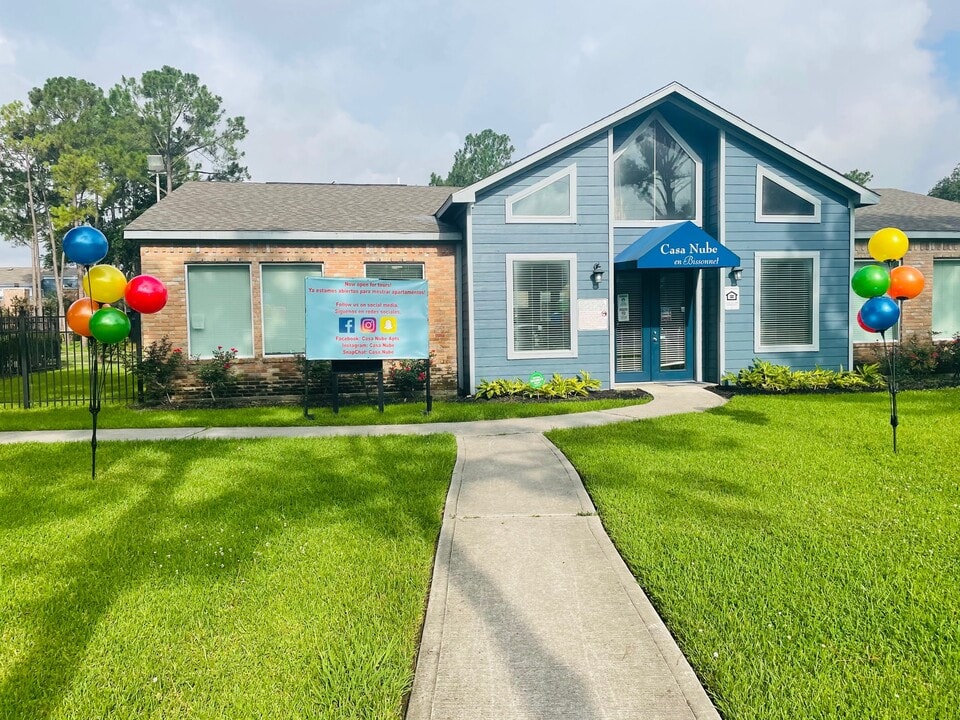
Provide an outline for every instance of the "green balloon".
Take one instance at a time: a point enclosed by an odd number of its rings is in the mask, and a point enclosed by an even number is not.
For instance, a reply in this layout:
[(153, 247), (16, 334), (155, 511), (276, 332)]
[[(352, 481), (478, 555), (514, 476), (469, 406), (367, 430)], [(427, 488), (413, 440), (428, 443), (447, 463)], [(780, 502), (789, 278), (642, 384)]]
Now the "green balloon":
[(851, 287), (857, 295), (864, 298), (878, 297), (886, 292), (890, 284), (890, 276), (888, 270), (883, 266), (871, 264), (863, 267), (854, 274), (851, 280)]
[(128, 337), (131, 329), (131, 324), (126, 314), (117, 308), (109, 307), (103, 307), (96, 311), (91, 317), (89, 322), (90, 332), (96, 340), (105, 344), (119, 343)]

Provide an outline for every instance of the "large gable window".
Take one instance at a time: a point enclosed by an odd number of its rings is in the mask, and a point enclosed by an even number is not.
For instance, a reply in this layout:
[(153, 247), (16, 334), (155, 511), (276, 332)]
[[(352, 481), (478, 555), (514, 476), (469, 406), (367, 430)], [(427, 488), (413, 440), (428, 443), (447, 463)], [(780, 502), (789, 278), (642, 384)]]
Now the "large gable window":
[(201, 358), (211, 358), (218, 347), (237, 349), (239, 357), (253, 357), (253, 347), (250, 268), (248, 264), (192, 264), (186, 266), (187, 286), (187, 302), (189, 355)]
[(655, 113), (634, 132), (614, 154), (614, 221), (622, 225), (653, 224), (684, 220), (700, 221), (700, 193), (702, 166), (700, 158), (679, 136), (664, 119)]
[(576, 256), (572, 254), (557, 255), (506, 255), (508, 313), (507, 318), (507, 355), (509, 359), (534, 358), (577, 357), (577, 341), (573, 311), (576, 306), (576, 286), (573, 281)]
[(323, 276), (323, 264), (261, 264), (261, 280), (263, 349), (264, 355), (285, 355), (303, 353), (305, 349), (305, 278)]
[(758, 309), (755, 315), (755, 352), (819, 351), (819, 253), (763, 253), (757, 252), (755, 256), (756, 263), (755, 276)]
[(576, 165), (572, 165), (538, 182), (532, 186), (506, 198), (506, 223), (576, 223)]
[(756, 222), (820, 223), (821, 201), (808, 192), (764, 167), (757, 165)]

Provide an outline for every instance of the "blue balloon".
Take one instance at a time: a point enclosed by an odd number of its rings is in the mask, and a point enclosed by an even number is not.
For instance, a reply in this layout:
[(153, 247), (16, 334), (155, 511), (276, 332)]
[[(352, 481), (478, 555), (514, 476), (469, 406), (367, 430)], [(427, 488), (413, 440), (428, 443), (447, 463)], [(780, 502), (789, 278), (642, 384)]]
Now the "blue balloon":
[(101, 231), (89, 225), (84, 225), (73, 228), (67, 232), (63, 240), (63, 250), (69, 261), (82, 265), (92, 265), (103, 259), (108, 251), (108, 241)]
[(897, 302), (887, 295), (869, 298), (860, 309), (860, 316), (864, 324), (871, 328), (876, 332), (883, 332), (891, 327), (899, 320), (900, 310)]

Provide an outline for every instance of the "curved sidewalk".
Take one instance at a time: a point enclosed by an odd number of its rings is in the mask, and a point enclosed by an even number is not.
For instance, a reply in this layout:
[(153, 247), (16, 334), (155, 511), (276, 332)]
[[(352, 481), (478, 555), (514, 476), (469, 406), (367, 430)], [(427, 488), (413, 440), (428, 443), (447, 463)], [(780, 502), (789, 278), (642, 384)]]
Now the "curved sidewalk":
[[(701, 411), (723, 404), (724, 400), (700, 385), (679, 383), (643, 385), (654, 397), (653, 401), (644, 404), (606, 410), (564, 415), (471, 422), (426, 423), (402, 425), (261, 427), (198, 427), (119, 429), (98, 429), (98, 442), (116, 440), (126, 441), (151, 440), (299, 437), (303, 438), (360, 435), (428, 434), (447, 433), (463, 436), (477, 436), (540, 433), (553, 429), (587, 427), (680, 413)], [(22, 431), (0, 432), (0, 444), (27, 442), (90, 442), (91, 430)]]

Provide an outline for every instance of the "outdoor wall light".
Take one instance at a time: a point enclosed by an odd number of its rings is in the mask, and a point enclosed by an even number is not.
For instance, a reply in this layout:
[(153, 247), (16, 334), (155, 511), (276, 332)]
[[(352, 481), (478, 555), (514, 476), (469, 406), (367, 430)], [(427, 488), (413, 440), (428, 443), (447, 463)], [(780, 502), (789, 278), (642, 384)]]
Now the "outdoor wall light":
[(729, 273), (729, 277), (734, 285), (738, 285), (742, 277), (743, 271), (742, 267), (733, 267)]
[(595, 263), (590, 278), (594, 289), (598, 289), (602, 280), (604, 273), (599, 263)]

